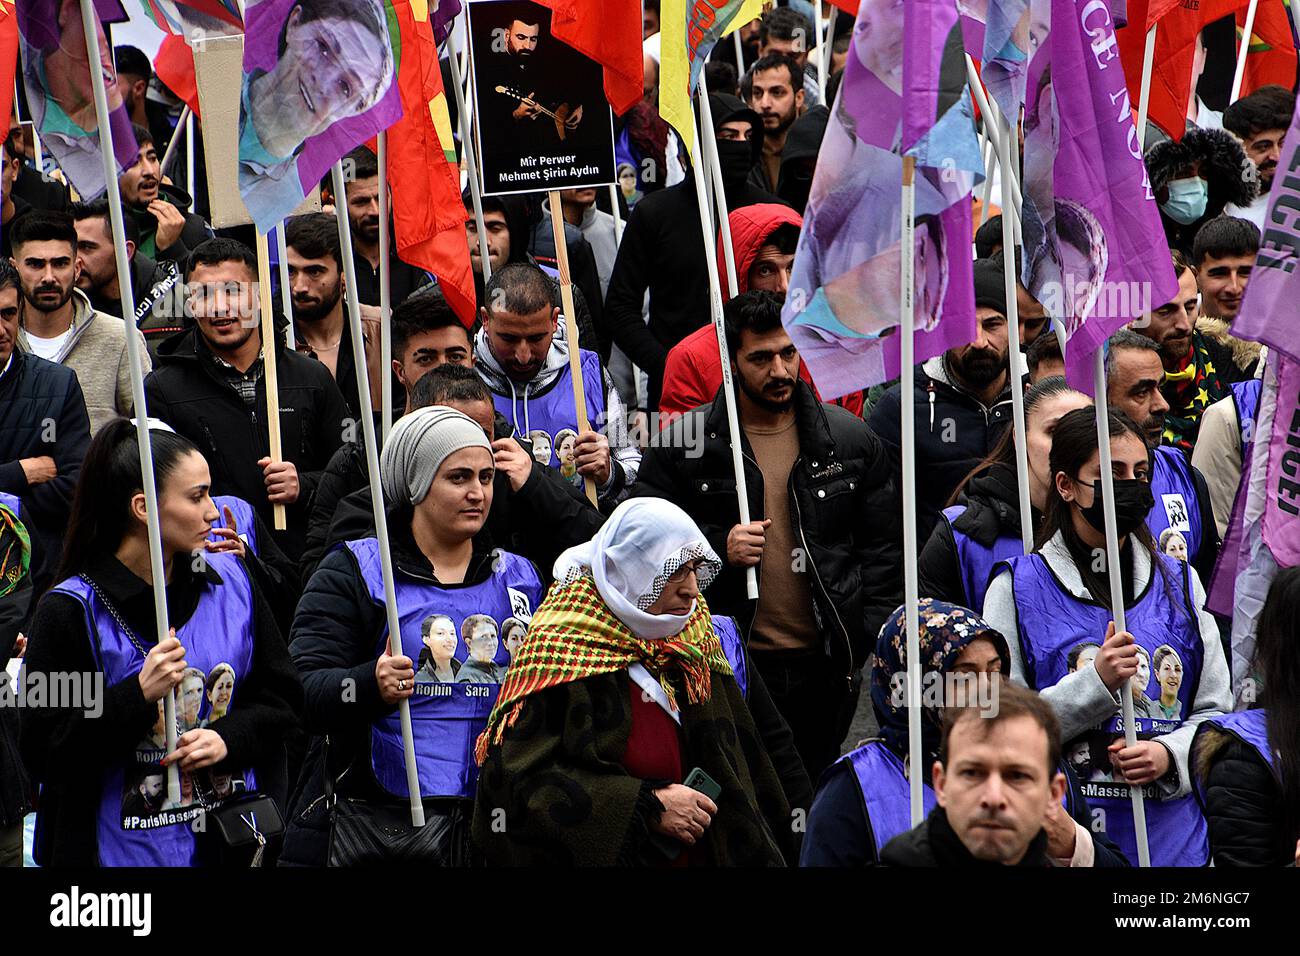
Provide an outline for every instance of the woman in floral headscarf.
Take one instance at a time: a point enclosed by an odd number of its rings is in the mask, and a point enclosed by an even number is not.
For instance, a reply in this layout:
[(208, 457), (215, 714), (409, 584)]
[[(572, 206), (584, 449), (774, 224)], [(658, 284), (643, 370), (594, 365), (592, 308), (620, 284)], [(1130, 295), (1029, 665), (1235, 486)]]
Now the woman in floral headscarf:
[[(880, 733), (833, 765), (824, 776), (810, 814), (800, 860), (802, 866), (856, 866), (876, 864), (882, 847), (895, 836), (911, 829), (908, 765), (909, 713), (906, 703), (906, 631), (904, 609), (901, 605), (881, 628), (871, 678), (871, 698)], [(932, 765), (938, 760), (942, 732), (943, 704), (996, 707), (996, 686), (1010, 671), (1006, 639), (971, 610), (926, 598), (919, 603), (919, 646), (922, 664), (922, 714), (921, 718), (923, 798), (927, 815), (936, 803), (930, 786)], [(1070, 784), (1065, 806), (1048, 821), (1048, 852), (1065, 866), (1124, 866), (1128, 863), (1111, 842), (1090, 834), (1088, 810), (1073, 776), (1067, 773)]]
[[(694, 522), (677, 506), (657, 498), (636, 498), (619, 505), (593, 540), (563, 553), (554, 568), (555, 586), (535, 613), (477, 747), (481, 768), (472, 835), (491, 865), (782, 865), (795, 859), (794, 832), (784, 776), (778, 772), (740, 686), (748, 671), (734, 620), (712, 616), (699, 592), (718, 572), (721, 563)], [(682, 784), (696, 767), (718, 786), (712, 797)]]

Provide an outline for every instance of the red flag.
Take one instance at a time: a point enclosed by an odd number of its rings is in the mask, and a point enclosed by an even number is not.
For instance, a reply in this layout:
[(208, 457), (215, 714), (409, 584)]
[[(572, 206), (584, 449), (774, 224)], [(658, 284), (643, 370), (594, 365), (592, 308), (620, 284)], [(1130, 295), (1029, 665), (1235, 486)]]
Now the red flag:
[(1185, 130), (1187, 109), (1192, 90), (1191, 83), (1196, 37), (1205, 26), (1246, 6), (1248, 0), (1129, 0), (1129, 26), (1117, 30), (1116, 34), (1132, 107), (1136, 109), (1139, 104), (1146, 33), (1141, 24), (1157, 24), (1157, 34), (1149, 92), (1148, 119), (1175, 140), (1181, 140)]
[(163, 40), (154, 62), (154, 69), (159, 81), (188, 106), (197, 118), (200, 114), (195, 74), (193, 51), (181, 36), (169, 33)]
[[(1286, 0), (1260, 0), (1249, 43), (1240, 96), (1245, 96), (1265, 85), (1276, 84), (1291, 90), (1296, 80), (1297, 52), (1288, 14)], [(1246, 11), (1237, 11), (1236, 27), (1239, 44), (1244, 31)]]
[(536, 0), (553, 11), (551, 30), (553, 36), (601, 64), (604, 69), (604, 93), (615, 113), (621, 115), (637, 103), (643, 96), (642, 10), (640, 0)]
[(17, 68), (19, 36), (17, 18), (9, 0), (0, 0), (0, 116), (3, 120), (6, 133), (12, 118), (14, 85)]
[(465, 230), (466, 217), (459, 184), (459, 171), (437, 51), (425, 3), (414, 4), (411, 0), (393, 0), (400, 31), (401, 53), (398, 80), (404, 116), (388, 130), (387, 171), (391, 193), (397, 253), (402, 260), (434, 274), (449, 304), (466, 326), (473, 326), (476, 310), (476, 298)]
[(859, 4), (856, 0), (830, 0), (838, 8), (851, 16), (856, 16)]

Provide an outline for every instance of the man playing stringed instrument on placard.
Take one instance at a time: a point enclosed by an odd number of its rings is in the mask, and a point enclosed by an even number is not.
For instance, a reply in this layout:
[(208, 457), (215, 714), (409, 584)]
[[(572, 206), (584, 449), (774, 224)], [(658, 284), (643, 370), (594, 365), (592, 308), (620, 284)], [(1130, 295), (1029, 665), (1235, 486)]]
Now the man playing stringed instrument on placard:
[(540, 16), (531, 22), (523, 15), (511, 20), (505, 31), (503, 50), (500, 35), (494, 31), (493, 50), (499, 54), (490, 58), (492, 116), (504, 122), (498, 129), (525, 145), (551, 146), (566, 139), (582, 120), (584, 108), (575, 96), (567, 96), (565, 71), (556, 69), (557, 64), (537, 55), (541, 33)]

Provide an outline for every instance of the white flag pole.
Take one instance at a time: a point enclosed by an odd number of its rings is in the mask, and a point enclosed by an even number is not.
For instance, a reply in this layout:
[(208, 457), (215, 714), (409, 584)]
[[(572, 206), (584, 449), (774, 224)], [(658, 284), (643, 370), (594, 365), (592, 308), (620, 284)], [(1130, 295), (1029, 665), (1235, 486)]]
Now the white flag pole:
[(195, 192), (196, 165), (195, 160), (195, 125), (192, 111), (186, 118), (185, 132), (186, 140), (186, 175), (187, 191), (193, 203)]
[(1230, 95), (1230, 104), (1237, 101), (1240, 95), (1249, 48), (1258, 6), (1258, 0), (1250, 0), (1247, 12)]
[(824, 40), (824, 18), (822, 9), (821, 0), (812, 0), (812, 4), (814, 16), (814, 31), (816, 43), (820, 87), (824, 90), (828, 79), (827, 72), (828, 57)]
[(621, 244), (624, 227), (619, 204), (619, 187), (611, 184), (608, 188), (612, 214), (615, 225), (615, 230), (616, 246)]
[[(727, 415), (733, 468), (735, 478), (740, 524), (748, 525), (751, 520), (744, 466), (740, 427), (734, 390), (730, 356), (727, 344), (720, 281), (713, 239), (712, 223), (706, 199), (706, 176), (703, 168), (706, 163), (706, 148), (697, 144), (696, 160), (691, 163), (697, 195), (697, 202), (704, 248), (704, 256), (709, 282), (711, 312), (721, 361), (722, 389)], [(747, 595), (752, 600), (758, 600), (757, 573), (751, 565), (745, 572)], [(698, 90), (698, 99), (707, 100), (707, 94), (701, 80)]]
[(1023, 387), (1020, 375), (1021, 361), (1016, 272), (1020, 253), (1014, 239), (1014, 223), (1006, 211), (1014, 207), (1014, 180), (1008, 173), (1012, 163), (1011, 146), (1015, 131), (1007, 124), (1000, 131), (1000, 154), (1002, 201), (1004, 213), (1002, 220), (1004, 288), (1007, 308), (1009, 383), (1011, 388), (1015, 453), (1022, 545), (1025, 555), (1032, 551), (1034, 535), (1027, 455), (1027, 444)]
[[(380, 222), (379, 243), (380, 338), (379, 345), (380, 351), (381, 437), (386, 442), (393, 418), (391, 312), (390, 211), (390, 198), (387, 157), (387, 130), (381, 130), (377, 136), (377, 149), (379, 218)], [(353, 358), (368, 367), (369, 363), (364, 353)]]
[(452, 77), (452, 85), (457, 105), (462, 149), (465, 160), (481, 259), (482, 277), (485, 289), (491, 275), (487, 237), (483, 215), (481, 190), (479, 182), (472, 124), (467, 110), (461, 75), (454, 43), (454, 34), (448, 34), (447, 41), (448, 56)]
[(906, 636), (906, 687), (909, 727), (908, 739), (910, 812), (912, 826), (920, 825), (924, 816), (922, 789), (924, 776), (921, 727), (922, 713), (921, 677), (922, 669), (919, 646), (918, 559), (918, 532), (916, 518), (915, 407), (914, 399), (914, 258), (915, 254), (914, 197), (915, 157), (904, 155), (902, 178), (900, 299), (901, 339), (900, 343), (901, 401), (901, 449), (903, 520), (904, 604)]
[(292, 295), (287, 258), (287, 247), (285, 235), (286, 221), (282, 220), (276, 229), (277, 267), (280, 285), (282, 311), (286, 319), (286, 336), (287, 344), (290, 349), (296, 350), (296, 335), (293, 318)]
[[(349, 221), (345, 202), (336, 201), (335, 206), (345, 274), (345, 293), (352, 346), (357, 360), (355, 364), (363, 439), (385, 598), (389, 653), (395, 656), (402, 654), (400, 622), (397, 605), (385, 504), (380, 479), (378, 451), (364, 350), (364, 342), (357, 288), (356, 272)], [(409, 700), (401, 699), (398, 706), (412, 823), (413, 827), (422, 827), (425, 823), (413, 737)], [(332, 167), (333, 186), (336, 197), (346, 196), (342, 164), (340, 160)]]
[(178, 151), (179, 145), (191, 116), (190, 106), (185, 106), (178, 121), (177, 126), (170, 139), (160, 162), (160, 170), (163, 175), (169, 175)]
[[(1120, 564), (1110, 443), (1105, 367), (1104, 347), (1098, 347), (1094, 357), (1094, 386), (1106, 544), (1106, 556), (1112, 613), (1117, 633), (1127, 630)], [(1151, 866), (1143, 795), (1140, 785), (1130, 785), (1135, 832), (1140, 867)], [(1126, 747), (1133, 747), (1137, 743), (1132, 690), (1128, 681), (1119, 689)]]
[(702, 156), (706, 159), (717, 202), (716, 212), (723, 249), (729, 293), (732, 298), (739, 293), (734, 247), (719, 160), (716, 136), (709, 100), (701, 82), (699, 100), (701, 114), (700, 133), (703, 146)]
[[(156, 642), (167, 640), (170, 631), (156, 479), (148, 422), (143, 370), (141, 337), (131, 328), (126, 336), (126, 348), (131, 377), (132, 399), (136, 417), (136, 433), (141, 465), (141, 476), (146, 505), (146, 518), (156, 626)], [(135, 315), (135, 299), (130, 279), (130, 265), (124, 242), (125, 229), (103, 70), (91, 69), (90, 73), (97, 120), (100, 150), (104, 171), (123, 316)], [(89, 63), (100, 63), (97, 38), (101, 31), (92, 0), (80, 0), (82, 23)], [(174, 753), (177, 745), (176, 696), (173, 688), (163, 698), (167, 754)], [(177, 807), (181, 804), (180, 768), (177, 762), (167, 766), (168, 806)]]
[(1140, 86), (1137, 119), (1137, 131), (1143, 152), (1145, 149), (1150, 93), (1150, 84), (1152, 76), (1154, 54), (1157, 34), (1157, 24), (1152, 24), (1145, 38), (1142, 73)]

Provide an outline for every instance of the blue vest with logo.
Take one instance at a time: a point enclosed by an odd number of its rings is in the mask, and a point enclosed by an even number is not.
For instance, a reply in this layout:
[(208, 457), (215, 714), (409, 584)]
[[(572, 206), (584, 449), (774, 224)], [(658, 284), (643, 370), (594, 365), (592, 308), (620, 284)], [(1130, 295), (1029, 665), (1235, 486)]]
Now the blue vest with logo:
[[(234, 518), (237, 532), (251, 553), (260, 557), (257, 538), (255, 513), (251, 505), (240, 497), (232, 495), (220, 495), (211, 497), (219, 514), (218, 525), (224, 526), (225, 522), (224, 508), (229, 508)], [(224, 540), (211, 533), (208, 539), (215, 541)]]
[(1205, 719), (1198, 727), (1191, 751), (1192, 755), (1191, 775), (1198, 800), (1204, 805), (1205, 799), (1205, 787), (1203, 769), (1197, 765), (1196, 755), (1199, 750), (1200, 736), (1207, 726), (1212, 726), (1235, 737), (1252, 748), (1276, 776), (1279, 771), (1274, 750), (1269, 741), (1267, 727), (1267, 711), (1262, 708), (1213, 716)]
[[(191, 824), (206, 809), (255, 786), (251, 770), (229, 775), (181, 772), (181, 805), (166, 806), (166, 770), (157, 764), (166, 751), (162, 700), (158, 701), (158, 721), (151, 734), (138, 743), (133, 755), (112, 765), (103, 777), (97, 819), (98, 858), (101, 866), (191, 866), (195, 863), (196, 836)], [(178, 733), (217, 722), (223, 714), (239, 707), (239, 692), (251, 668), (254, 654), (254, 609), (252, 585), (242, 564), (234, 555), (219, 553), (206, 557), (223, 581), (221, 586), (206, 584), (191, 618), (175, 634), (186, 650), (187, 673), (177, 691)], [(94, 657), (108, 687), (139, 675), (153, 641), (134, 634), (82, 576), (61, 581), (52, 590), (73, 597), (83, 606)]]
[[(497, 551), (490, 577), (476, 584), (446, 587), (395, 574), (395, 593), (401, 629), (401, 652), (416, 664), (415, 692), (409, 700), (420, 790), (423, 798), (474, 798), (478, 773), (473, 749), (495, 702), (511, 656), (507, 646), (527, 625), (543, 596), (543, 585), (532, 563), (512, 553)], [(396, 711), (371, 725), (371, 763), (377, 783), (392, 796), (406, 798), (408, 791), (399, 716)], [(376, 538), (364, 538), (346, 543), (356, 560), (372, 601), (384, 607), (384, 591)], [(385, 646), (389, 635), (386, 624), (375, 646), (376, 657)], [(470, 655), (471, 639), (479, 656)]]
[(1187, 544), (1187, 558), (1190, 563), (1195, 561), (1202, 538), (1201, 514), (1190, 463), (1182, 452), (1169, 446), (1159, 446), (1153, 453), (1150, 481), (1154, 504), (1147, 518), (1147, 525), (1153, 537), (1158, 541), (1162, 532), (1172, 527), (1182, 534)]
[(0, 491), (0, 504), (9, 509), (17, 517), (21, 518), (21, 499), (14, 495)]
[[(1161, 555), (1145, 590), (1127, 611), (1127, 627), (1144, 653), (1129, 688), (1140, 691), (1133, 700), (1137, 737), (1152, 740), (1177, 729), (1191, 712), (1203, 663), (1204, 647), (1190, 593), (1189, 568), (1181, 561)], [(1111, 608), (1073, 597), (1061, 584), (1039, 554), (1010, 559), (1021, 650), (1026, 682), (1035, 691), (1054, 686), (1071, 672), (1070, 652), (1100, 644), (1111, 618)], [(1115, 716), (1069, 741), (1064, 749), (1093, 810), (1103, 810), (1104, 831), (1131, 860), (1138, 859), (1129, 784), (1114, 780), (1106, 747), (1125, 733), (1118, 703)], [(1157, 866), (1202, 866), (1208, 861), (1208, 828), (1193, 795), (1168, 800), (1154, 784), (1144, 787), (1151, 864)], [(1175, 698), (1168, 706), (1162, 703), (1162, 680), (1173, 682), (1177, 675)]]
[(1262, 388), (1262, 379), (1252, 379), (1242, 382), (1231, 384), (1231, 394), (1237, 411), (1243, 454), (1243, 458), (1249, 448), (1253, 445), (1255, 425)]
[(714, 633), (718, 636), (725, 655), (732, 669), (743, 696), (748, 697), (749, 684), (747, 663), (742, 640), (735, 619), (729, 616), (713, 615), (712, 620)]
[[(560, 433), (566, 431), (577, 433), (574, 393), (570, 369), (567, 363), (553, 384), (542, 394), (526, 398), (526, 384), (517, 384), (515, 396), (493, 393), (494, 407), (513, 427), (518, 436), (533, 440), (535, 457), (541, 453), (538, 449), (539, 432), (544, 433), (550, 445), (549, 457), (543, 463), (557, 468), (561, 466), (559, 455)], [(579, 356), (588, 419), (593, 429), (599, 429), (603, 423), (606, 409), (604, 387), (599, 355), (586, 350), (579, 350)]]
[[(872, 740), (841, 758), (850, 763), (863, 798), (869, 824), (874, 838), (877, 858), (885, 845), (896, 836), (911, 829), (910, 783), (905, 773), (903, 760), (881, 740)], [(936, 804), (936, 798), (929, 780), (924, 780), (922, 789), (923, 811), (927, 817)], [(1068, 787), (1062, 802), (1069, 813), (1074, 814), (1072, 792)]]
[(956, 547), (965, 599), (964, 606), (977, 612), (981, 612), (993, 567), (998, 563), (1023, 554), (1023, 544), (1019, 536), (1003, 536), (998, 538), (991, 547), (986, 547), (955, 528), (954, 523), (966, 510), (966, 505), (956, 505), (945, 509), (942, 513), (949, 526)]

